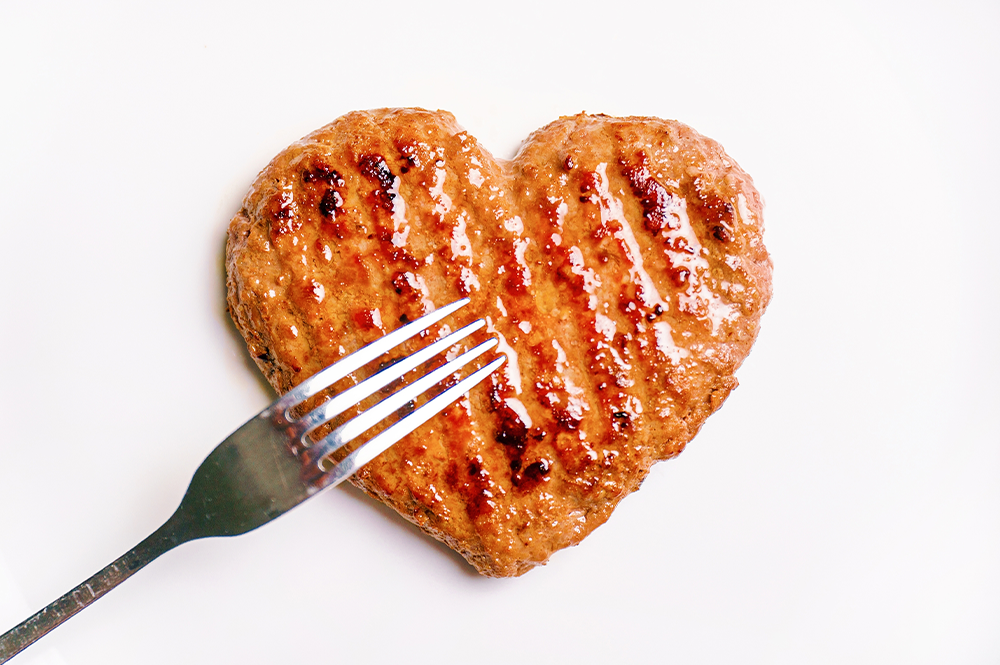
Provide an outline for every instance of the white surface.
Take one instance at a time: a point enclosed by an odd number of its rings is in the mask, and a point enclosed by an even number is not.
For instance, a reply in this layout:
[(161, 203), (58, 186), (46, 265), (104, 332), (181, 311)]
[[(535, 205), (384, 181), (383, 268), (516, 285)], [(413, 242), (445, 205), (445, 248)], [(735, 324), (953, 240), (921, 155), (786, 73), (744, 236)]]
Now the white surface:
[(15, 663), (89, 664), (379, 662), (436, 663), (668, 662), (679, 663), (997, 663), (1000, 659), (1000, 494), (998, 205), (1000, 89), (1000, 7), (993, 1), (796, 3), (502, 3), (486, 12), (455, 1), (352, 3), (5, 3), (0, 31), (0, 331), (4, 360), (0, 374), (0, 631), (54, 599), (135, 544), (171, 513), (198, 463), (217, 442), (271, 398), (225, 316), (222, 259), (225, 228), (256, 172), (285, 145), (351, 109), (404, 105), (447, 109), (499, 156), (510, 157), (523, 136), (558, 116), (582, 111), (674, 117), (719, 140), (755, 179), (766, 200), (767, 242), (776, 263), (774, 299), (737, 391), (680, 458), (658, 466), (640, 491), (583, 544), (516, 581), (480, 579), (457, 557), (352, 490), (338, 488), (250, 536), (189, 544), (164, 557), (22, 655)]

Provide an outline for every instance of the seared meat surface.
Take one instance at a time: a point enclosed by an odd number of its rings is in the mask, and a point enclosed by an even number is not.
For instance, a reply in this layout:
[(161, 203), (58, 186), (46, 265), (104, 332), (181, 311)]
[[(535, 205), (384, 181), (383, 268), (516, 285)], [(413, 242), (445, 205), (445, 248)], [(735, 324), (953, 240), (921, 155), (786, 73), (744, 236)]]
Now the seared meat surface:
[[(227, 250), (228, 306), (254, 357), (274, 388), (282, 393), (321, 368), (409, 320), (466, 295), (473, 302), (430, 333), (434, 337), (481, 317), (509, 360), (492, 378), (359, 472), (351, 481), (466, 557), (483, 575), (516, 576), (547, 560), (554, 551), (577, 543), (606, 520), (621, 498), (636, 490), (654, 462), (676, 456), (737, 385), (734, 373), (750, 350), (771, 293), (771, 263), (764, 246), (761, 200), (751, 180), (717, 143), (674, 121), (583, 115), (563, 118), (532, 134), (512, 161), (496, 160), (446, 112), (397, 109), (350, 113), (292, 145), (261, 172), (230, 226)], [(400, 355), (426, 342), (401, 347)]]

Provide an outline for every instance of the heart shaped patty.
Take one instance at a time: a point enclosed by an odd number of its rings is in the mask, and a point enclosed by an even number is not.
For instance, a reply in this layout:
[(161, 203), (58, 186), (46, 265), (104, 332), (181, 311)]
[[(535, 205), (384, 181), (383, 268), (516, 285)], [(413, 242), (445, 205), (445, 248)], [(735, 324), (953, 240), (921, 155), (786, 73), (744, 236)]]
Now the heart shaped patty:
[(229, 310), (261, 369), (278, 392), (284, 392), (321, 368), (409, 320), (466, 295), (473, 302), (431, 333), (435, 337), (476, 318), (485, 318), (509, 361), (492, 378), (359, 472), (352, 482), (464, 556), (485, 576), (514, 576), (545, 562), (554, 551), (577, 543), (606, 520), (620, 499), (638, 488), (654, 462), (676, 456), (737, 385), (734, 373), (749, 352), (771, 293), (771, 262), (764, 246), (760, 198), (749, 176), (715, 143), (680, 123), (653, 118), (565, 117), (532, 134), (512, 161), (496, 160), (446, 112), (397, 109), (350, 113), (290, 146), (263, 169), (230, 226), (227, 248)]

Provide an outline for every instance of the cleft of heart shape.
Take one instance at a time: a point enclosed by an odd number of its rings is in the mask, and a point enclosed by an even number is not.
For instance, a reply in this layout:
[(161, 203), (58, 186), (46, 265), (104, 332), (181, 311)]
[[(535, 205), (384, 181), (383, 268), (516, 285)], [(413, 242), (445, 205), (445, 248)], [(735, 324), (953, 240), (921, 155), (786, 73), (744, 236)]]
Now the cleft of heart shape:
[[(762, 203), (750, 177), (714, 142), (675, 120), (580, 115), (562, 118), (531, 134), (512, 161), (495, 159), (447, 113), (415, 109), (387, 109), (349, 113), (288, 147), (261, 172), (231, 223), (226, 251), (229, 309), (255, 360), (275, 389), (282, 393), (326, 365), (424, 313), (467, 295), (472, 301), (457, 318), (430, 331), (434, 337), (481, 317), (509, 360), (500, 372), (359, 472), (352, 482), (461, 554), (484, 575), (520, 575), (605, 522), (618, 502), (638, 487), (655, 462), (677, 455), (736, 386), (735, 372), (749, 352), (771, 294), (771, 262), (763, 243)], [(399, 349), (400, 356), (426, 343), (420, 339)]]

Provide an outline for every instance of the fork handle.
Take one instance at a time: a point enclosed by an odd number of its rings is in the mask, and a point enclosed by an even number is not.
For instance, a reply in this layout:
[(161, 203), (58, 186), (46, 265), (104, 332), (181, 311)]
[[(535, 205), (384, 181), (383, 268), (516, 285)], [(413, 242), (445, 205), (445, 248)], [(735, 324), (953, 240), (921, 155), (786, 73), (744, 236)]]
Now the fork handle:
[(0, 664), (4, 663), (101, 597), (159, 556), (180, 544), (191, 539), (179, 525), (175, 515), (156, 531), (122, 556), (82, 583), (12, 629), (0, 636)]

